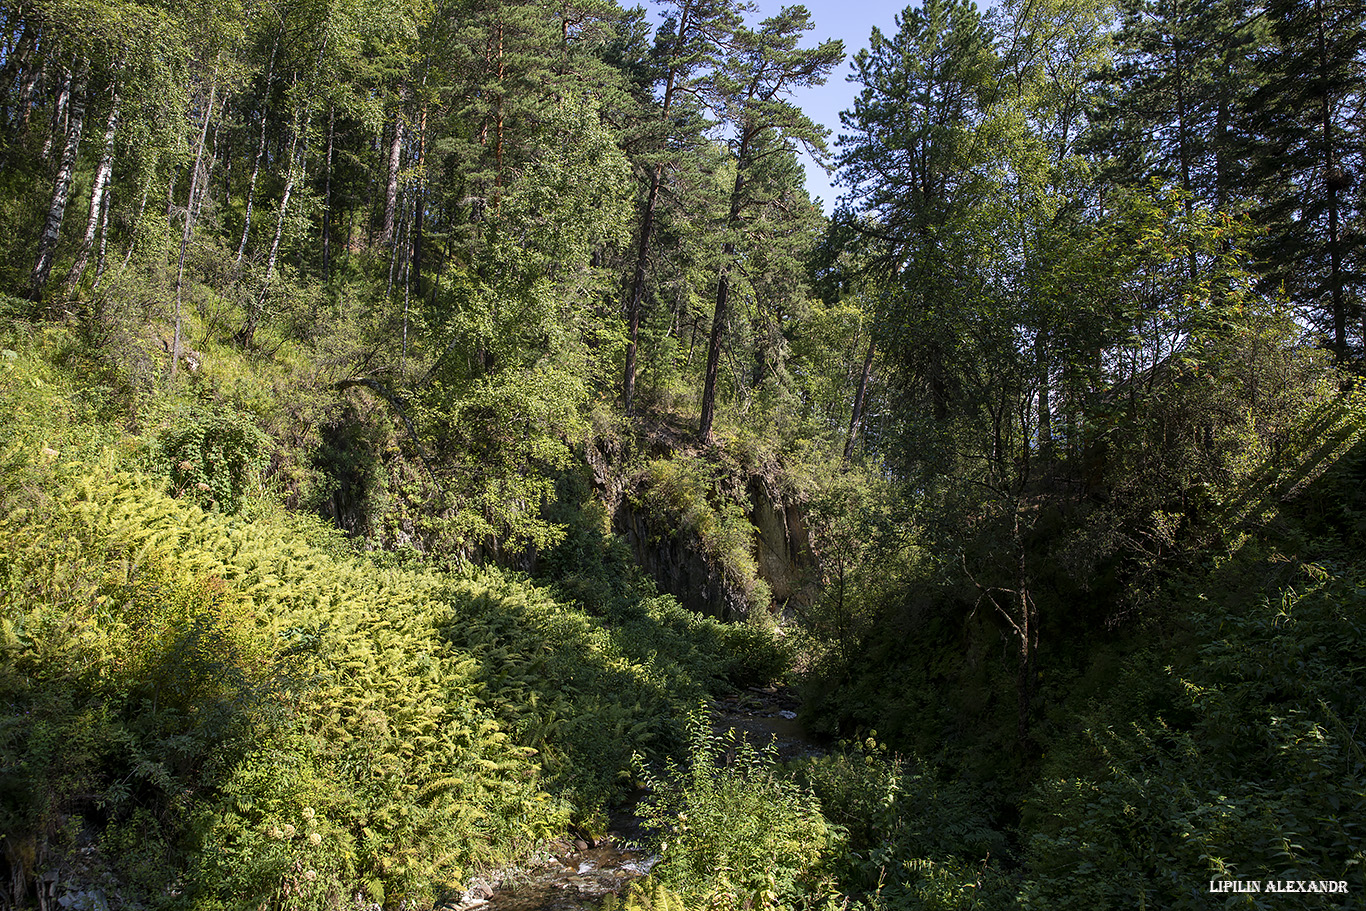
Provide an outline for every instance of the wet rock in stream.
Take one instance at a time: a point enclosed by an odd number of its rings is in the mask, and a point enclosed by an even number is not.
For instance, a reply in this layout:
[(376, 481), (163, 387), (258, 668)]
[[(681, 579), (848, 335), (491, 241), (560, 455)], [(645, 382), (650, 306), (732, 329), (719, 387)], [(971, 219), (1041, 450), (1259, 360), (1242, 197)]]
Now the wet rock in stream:
[(810, 737), (796, 720), (799, 703), (787, 690), (774, 687), (762, 688), (750, 688), (716, 700), (713, 704), (712, 728), (723, 735), (728, 729), (756, 748), (763, 749), (773, 742), (779, 760), (786, 761), (824, 754), (826, 749)]
[(660, 858), (630, 848), (618, 842), (618, 836), (609, 833), (592, 848), (578, 849), (585, 842), (562, 841), (555, 843), (532, 866), (501, 871), (495, 880), (474, 883), (465, 892), (442, 903), (438, 907), (447, 911), (582, 911), (598, 908), (608, 894), (622, 893), (632, 880), (646, 875)]

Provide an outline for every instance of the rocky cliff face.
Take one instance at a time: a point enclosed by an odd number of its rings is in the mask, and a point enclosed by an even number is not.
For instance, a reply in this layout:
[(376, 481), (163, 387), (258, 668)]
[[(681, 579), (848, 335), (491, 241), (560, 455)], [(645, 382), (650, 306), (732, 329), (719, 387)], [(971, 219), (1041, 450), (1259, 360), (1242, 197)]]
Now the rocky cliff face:
[(623, 498), (613, 514), (613, 531), (625, 537), (638, 564), (650, 575), (661, 590), (673, 594), (682, 605), (696, 612), (726, 620), (742, 619), (750, 613), (750, 600), (741, 586), (728, 577), (721, 563), (708, 555), (697, 536), (666, 527), (666, 521), (633, 506), (629, 499)]
[[(673, 594), (684, 606), (699, 613), (729, 620), (742, 619), (755, 609), (770, 609), (764, 586), (748, 587), (727, 570), (718, 554), (712, 553), (698, 534), (689, 530), (679, 516), (663, 514), (640, 504), (648, 502), (648, 472), (626, 473), (615, 466), (618, 454), (610, 445), (589, 447), (588, 460), (598, 490), (612, 518), (613, 530), (627, 541), (638, 564), (653, 578), (661, 590)], [(772, 595), (771, 609), (785, 614), (812, 603), (819, 593), (819, 570), (800, 505), (784, 495), (769, 476), (755, 474), (748, 477), (727, 477), (722, 482), (734, 492), (743, 492), (745, 516), (752, 529), (751, 551), (759, 577)], [(662, 449), (660, 455), (673, 455)]]
[(787, 501), (780, 492), (774, 491), (766, 479), (757, 476), (750, 479), (748, 489), (752, 506), (749, 517), (756, 530), (756, 556), (760, 575), (770, 587), (775, 607), (785, 613), (811, 605), (819, 595), (819, 567), (813, 551), (810, 534), (801, 505)]

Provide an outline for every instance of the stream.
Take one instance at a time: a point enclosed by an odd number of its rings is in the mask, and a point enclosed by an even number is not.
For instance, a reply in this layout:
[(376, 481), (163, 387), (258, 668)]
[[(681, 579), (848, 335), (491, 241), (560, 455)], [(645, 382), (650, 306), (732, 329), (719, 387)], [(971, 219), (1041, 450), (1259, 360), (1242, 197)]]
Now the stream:
[[(439, 911), (587, 911), (598, 908), (608, 894), (622, 894), (632, 880), (645, 876), (660, 858), (637, 848), (642, 839), (633, 804), (612, 816), (607, 834), (593, 843), (571, 834), (552, 843), (528, 867), (503, 870), (488, 878), (473, 880), (467, 890), (436, 905)], [(775, 688), (751, 688), (715, 701), (712, 706), (712, 726), (719, 734), (731, 729), (746, 741), (761, 747), (773, 742), (780, 759), (786, 761), (824, 752), (807, 737), (796, 720), (797, 702), (787, 691)]]

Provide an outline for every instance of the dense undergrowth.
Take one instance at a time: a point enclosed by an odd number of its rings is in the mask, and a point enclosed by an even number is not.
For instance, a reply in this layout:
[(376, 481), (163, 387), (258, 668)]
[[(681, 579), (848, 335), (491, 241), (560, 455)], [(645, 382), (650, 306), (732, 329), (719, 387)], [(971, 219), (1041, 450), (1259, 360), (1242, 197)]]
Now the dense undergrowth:
[[(1362, 673), (1361, 448), (1346, 452), (1358, 423), (1350, 399), (1333, 421), (1309, 410), (1292, 445), (1336, 464), (1310, 486), (1287, 464), (1274, 505), (1254, 482), (1227, 488), (1247, 500), (1202, 505), (1208, 525), (1233, 514), (1216, 536), (1196, 529), (1158, 565), (1116, 559), (1093, 570), (1091, 588), (1056, 588), (1044, 625), (1030, 744), (1018, 744), (1009, 632), (943, 574), (926, 535), (889, 489), (847, 474), (813, 479), (807, 514), (821, 536), (828, 585), (780, 639), (759, 623), (722, 623), (685, 610), (643, 577), (580, 468), (557, 469), (543, 521), (559, 530), (537, 557), (534, 576), (398, 550), (374, 551), (281, 500), (327, 512), (297, 482), (313, 468), (283, 438), (288, 420), (248, 408), (254, 374), (226, 387), (209, 376), (139, 391), (86, 341), (60, 325), (17, 323), (6, 337), (0, 373), (4, 438), (0, 464), (0, 689), (0, 827), (10, 906), (95, 888), (124, 907), (207, 908), (415, 907), (456, 891), (478, 872), (525, 858), (572, 823), (597, 832), (614, 802), (647, 784), (646, 828), (663, 859), (651, 877), (609, 903), (631, 909), (862, 908), (867, 911), (964, 908), (1341, 907), (1340, 896), (1210, 895), (1211, 879), (1345, 881), (1348, 903), (1363, 894), (1366, 692)], [(809, 726), (846, 739), (821, 757), (783, 766), (771, 753), (713, 734), (698, 707), (709, 695), (786, 676), (802, 683)], [(646, 505), (714, 549), (738, 579), (754, 577), (736, 513), (716, 492), (715, 462), (641, 457)], [(1057, 538), (1043, 522), (1030, 547), (1054, 547)]]
[(729, 626), (691, 614), (641, 584), (597, 605), (609, 622), (496, 568), (452, 572), (356, 552), (336, 531), (281, 508), (258, 488), (266, 440), (250, 419), (222, 402), (159, 408), (176, 422), (150, 424), (142, 434), (127, 433), (129, 400), (78, 382), (83, 348), (61, 329), (11, 336), (3, 365), (4, 440), (0, 560), (5, 718), (0, 733), (0, 826), (13, 903), (44, 890), (52, 900), (94, 882), (125, 907), (331, 907), (354, 901), (413, 906), (459, 887), (471, 873), (527, 855), (572, 820), (596, 828), (610, 802), (630, 788), (633, 756), (662, 758), (682, 740), (682, 713), (712, 691), (762, 678), (782, 661), (770, 636), (757, 627)]
[[(1324, 420), (1321, 408), (1301, 414), (1295, 438), (1251, 482), (1206, 484), (1206, 498), (1180, 518), (1191, 525), (1157, 562), (1117, 558), (1093, 570), (1091, 589), (1046, 574), (1057, 530), (1027, 542), (1025, 554), (1039, 568), (1035, 596), (1043, 606), (1029, 741), (1020, 743), (1013, 697), (1018, 681), (1009, 625), (983, 610), (981, 593), (948, 581), (932, 559), (910, 560), (894, 590), (875, 578), (847, 622), (855, 631), (853, 646), (827, 650), (806, 682), (808, 724), (836, 731), (877, 727), (888, 744), (930, 760), (940, 776), (948, 775), (990, 839), (958, 841), (942, 831), (933, 841), (974, 897), (948, 907), (1109, 908), (1356, 907), (1366, 887), (1365, 778), (1366, 681), (1360, 661), (1364, 616), (1360, 482), (1366, 449), (1358, 442), (1359, 404), (1336, 398), (1337, 419)], [(894, 828), (882, 830), (873, 855), (888, 863), (876, 869), (892, 883), (913, 882), (925, 868), (923, 848), (912, 850)], [(921, 833), (961, 802), (947, 795), (938, 805), (909, 813)], [(1335, 893), (1282, 894), (1267, 883), (1332, 883)], [(875, 892), (890, 907), (935, 907), (894, 889)], [(1332, 454), (1311, 484), (1304, 462)], [(1244, 888), (1212, 894), (1210, 882), (1236, 881)], [(903, 807), (907, 792), (886, 804)]]

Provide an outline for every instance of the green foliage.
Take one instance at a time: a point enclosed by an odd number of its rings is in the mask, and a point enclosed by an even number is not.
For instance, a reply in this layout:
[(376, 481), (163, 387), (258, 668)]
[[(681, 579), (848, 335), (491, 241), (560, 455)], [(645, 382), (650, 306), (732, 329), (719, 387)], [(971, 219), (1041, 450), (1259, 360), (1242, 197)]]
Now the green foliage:
[(187, 497), (207, 509), (215, 509), (230, 514), (239, 511), (244, 496), (267, 462), (271, 447), (271, 440), (258, 429), (248, 416), (224, 406), (209, 408), (194, 408), (170, 416), (169, 425), (159, 434), (152, 448), (151, 459), (154, 467), (169, 477), (173, 495)]
[[(1362, 890), (1366, 837), (1357, 822), (1366, 810), (1366, 760), (1357, 737), (1366, 691), (1358, 668), (1341, 656), (1360, 654), (1366, 634), (1356, 576), (1309, 564), (1288, 579), (1282, 570), (1271, 592), (1241, 604), (1215, 589), (1193, 586), (1180, 594), (1196, 608), (1188, 618), (1194, 651), (1188, 664), (1172, 666), (1161, 652), (1144, 653), (1131, 666), (1113, 698), (1095, 707), (1081, 736), (1064, 741), (1045, 767), (1027, 805), (1029, 877), (1021, 897), (1030, 907), (1129, 907), (1139, 895), (1151, 906), (1178, 908), (1209, 907), (1204, 883), (1218, 879), (1347, 880), (1350, 892)], [(1232, 897), (1228, 899), (1271, 908), (1277, 895)]]
[(828, 822), (845, 836), (841, 851), (830, 861), (843, 889), (866, 896), (869, 906), (878, 909), (953, 909), (962, 907), (1003, 908), (1012, 905), (1014, 887), (1003, 866), (1007, 845), (1005, 836), (992, 824), (993, 797), (963, 782), (943, 782), (925, 763), (893, 755), (871, 735), (862, 741), (841, 744), (838, 750), (800, 767), (799, 776), (817, 797)]
[[(662, 761), (685, 741), (681, 718), (699, 700), (737, 683), (760, 683), (781, 672), (787, 657), (769, 630), (756, 625), (730, 625), (686, 611), (635, 573), (586, 492), (566, 480), (561, 517), (576, 533), (547, 555), (546, 567), (580, 603), (567, 603), (528, 583), (487, 570), (455, 577), (358, 557), (339, 535), (237, 487), (236, 513), (167, 495), (148, 479), (119, 468), (147, 449), (110, 433), (70, 390), (63, 370), (24, 350), (4, 360), (12, 439), (0, 475), (6, 517), (0, 527), (0, 632), (5, 637), (0, 686), (10, 710), (0, 727), (7, 776), (2, 811), (19, 853), (9, 860), (19, 901), (34, 877), (66, 861), (81, 838), (94, 843), (130, 899), (175, 890), (198, 907), (331, 907), (338, 895), (369, 894), (392, 904), (432, 896), (478, 870), (523, 856), (574, 818), (600, 826), (609, 801), (627, 792), (635, 753)], [(182, 434), (160, 427), (150, 463), (238, 483), (268, 441), (241, 413), (228, 408), (178, 407), (174, 398), (161, 413), (194, 421)], [(82, 450), (76, 440), (118, 442), (118, 449)]]
[(850, 672), (857, 657), (860, 642), (877, 627), (880, 606), (897, 597), (907, 583), (906, 572), (913, 572), (919, 557), (898, 522), (898, 498), (892, 487), (871, 473), (846, 468), (821, 473), (805, 512), (825, 577), (819, 601), (799, 612), (797, 629), (807, 637), (805, 644), (814, 670), (822, 676), (842, 677)]
[(586, 612), (555, 602), (537, 589), (489, 574), (462, 584), (460, 605), (443, 629), (448, 640), (480, 661), (478, 678), (488, 689), (487, 703), (519, 742), (539, 751), (549, 786), (565, 793), (584, 814), (595, 815), (629, 790), (628, 772), (634, 753), (662, 761), (682, 744), (681, 717), (697, 700), (726, 687), (728, 679), (742, 678), (754, 660), (737, 628), (684, 610), (668, 595), (612, 605), (606, 626)]
[(731, 582), (740, 588), (752, 610), (763, 611), (771, 603), (771, 593), (766, 582), (759, 578), (754, 552), (755, 530), (744, 513), (741, 496), (728, 496), (720, 490), (716, 470), (704, 462), (678, 456), (666, 459), (656, 459), (648, 464), (639, 495), (642, 505), (653, 515), (669, 526), (672, 534), (696, 537), (707, 557), (718, 562)]
[(600, 911), (689, 911), (689, 905), (680, 894), (666, 887), (655, 879), (632, 882), (627, 891), (624, 902), (614, 894), (610, 894), (601, 907)]
[(778, 908), (794, 902), (821, 886), (820, 863), (837, 841), (812, 794), (779, 771), (773, 746), (760, 750), (733, 732), (714, 734), (705, 707), (689, 716), (688, 766), (681, 768), (670, 762), (661, 775), (642, 768), (640, 774), (650, 792), (643, 815), (648, 828), (654, 832), (663, 858), (655, 874), (661, 884), (711, 908)]
[[(52, 867), (73, 845), (67, 826), (100, 828), (111, 865), (128, 851), (126, 886), (150, 895), (179, 879), (187, 896), (210, 907), (241, 903), (322, 908), (341, 890), (371, 882), (394, 900), (419, 896), (476, 868), (523, 852), (564, 825), (564, 806), (541, 790), (532, 751), (515, 744), (481, 701), (474, 659), (445, 646), (435, 630), (456, 594), (432, 576), (376, 568), (309, 543), (316, 532), (260, 517), (245, 523), (160, 495), (143, 481), (116, 472), (91, 475), (81, 463), (25, 468), (0, 535), (0, 604), (3, 608), (6, 769), (13, 770), (4, 813), (17, 842), (32, 846), (19, 882)], [(94, 795), (101, 813), (89, 812), (84, 795)]]
[[(1008, 0), (987, 16), (963, 0), (925, 0), (858, 56), (842, 164), (850, 199), (818, 274), (831, 299), (811, 305), (801, 261), (822, 225), (802, 191), (795, 146), (822, 151), (825, 132), (785, 100), (790, 89), (821, 82), (840, 55), (835, 41), (799, 49), (810, 18), (797, 6), (749, 28), (731, 2), (683, 2), (651, 42), (644, 15), (606, 3), (167, 3), (39, 0), (0, 13), (0, 316), (0, 870), (6, 907), (31, 904), (38, 883), (108, 876), (112, 905), (335, 909), (358, 895), (392, 908), (427, 903), (479, 870), (523, 857), (572, 818), (595, 827), (631, 783), (632, 763), (692, 757), (660, 778), (650, 812), (668, 858), (627, 908), (847, 906), (898, 908), (1203, 906), (1206, 877), (1346, 877), (1361, 892), (1363, 798), (1360, 465), (1314, 485), (1363, 433), (1360, 399), (1300, 336), (1317, 331), (1341, 362), (1358, 353), (1362, 5), (1329, 0), (1210, 5)], [(747, 745), (717, 741), (687, 709), (729, 687), (781, 678), (794, 637), (807, 668), (805, 716), (828, 733), (870, 726), (938, 766), (862, 744), (811, 762), (793, 779)], [(812, 492), (789, 526), (809, 530), (825, 586), (792, 638), (769, 629), (745, 484), (772, 471)], [(617, 471), (636, 474), (625, 495), (757, 609), (734, 626), (692, 615), (643, 579), (602, 504), (622, 496)], [(629, 336), (646, 407), (702, 410), (708, 452), (675, 453), (681, 414), (622, 417), (618, 437), (658, 430), (645, 455), (604, 467), (579, 447), (610, 411)], [(27, 302), (34, 254), (57, 277), (78, 257), (85, 275)], [(834, 469), (858, 394), (861, 467)], [(332, 517), (352, 540), (282, 511), (274, 496)], [(528, 566), (551, 588), (469, 565)], [(705, 112), (724, 120), (724, 140), (709, 140)]]

